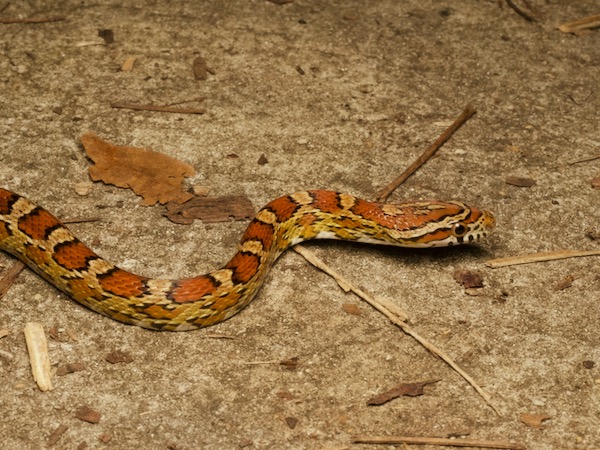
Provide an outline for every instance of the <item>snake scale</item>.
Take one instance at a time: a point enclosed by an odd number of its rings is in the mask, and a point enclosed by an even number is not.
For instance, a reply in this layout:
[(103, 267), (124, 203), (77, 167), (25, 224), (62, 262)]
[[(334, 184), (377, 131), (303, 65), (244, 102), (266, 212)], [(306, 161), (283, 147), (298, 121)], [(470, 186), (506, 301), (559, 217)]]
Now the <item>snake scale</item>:
[(155, 330), (185, 331), (213, 325), (232, 316), (241, 310), (253, 299), (275, 261), (290, 246), (311, 239), (334, 239), (409, 247), (426, 247), (447, 246), (477, 241), (491, 233), (495, 225), (495, 218), (490, 212), (466, 205), (461, 202), (421, 201), (394, 205), (369, 202), (349, 194), (323, 190), (298, 192), (275, 199), (258, 212), (243, 235), (237, 252), (223, 268), (196, 277), (174, 280), (146, 278), (123, 270), (100, 257), (77, 238), (51, 213), (16, 193), (0, 188), (0, 248), (18, 258), (53, 285), (81, 304), (114, 320)]

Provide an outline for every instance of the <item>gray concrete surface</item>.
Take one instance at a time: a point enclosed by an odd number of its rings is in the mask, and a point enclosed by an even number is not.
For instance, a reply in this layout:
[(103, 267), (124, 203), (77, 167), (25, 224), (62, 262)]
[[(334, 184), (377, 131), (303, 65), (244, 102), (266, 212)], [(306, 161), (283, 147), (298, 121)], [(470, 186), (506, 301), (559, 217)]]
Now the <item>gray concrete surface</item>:
[[(104, 256), (125, 268), (151, 276), (188, 276), (217, 267), (229, 258), (245, 226), (243, 222), (185, 226), (168, 223), (160, 208), (142, 208), (132, 192), (96, 183), (87, 196), (77, 195), (74, 186), (89, 179), (79, 136), (92, 130), (113, 143), (151, 148), (192, 164), (199, 174), (189, 183), (210, 186), (212, 195), (248, 194), (257, 208), (278, 195), (304, 188), (329, 188), (370, 197), (397, 175), (471, 102), (479, 111), (435, 157), (390, 199), (458, 198), (497, 212), (499, 230), (487, 243), (471, 248), (419, 252), (322, 242), (310, 248), (371, 293), (391, 299), (409, 311), (414, 328), (450, 354), (491, 393), (504, 413), (499, 418), (463, 379), (364, 303), (340, 291), (333, 281), (290, 251), (278, 262), (256, 300), (233, 320), (203, 331), (175, 334), (150, 332), (115, 322), (84, 309), (26, 270), (1, 302), (0, 327), (9, 333), (0, 340), (0, 432), (4, 449), (35, 449), (45, 447), (49, 434), (61, 424), (69, 427), (53, 448), (177, 449), (268, 448), (386, 448), (351, 444), (352, 434), (457, 436), (520, 441), (532, 449), (600, 449), (600, 259), (584, 258), (491, 270), (483, 266), (486, 259), (547, 250), (600, 248), (586, 233), (599, 233), (600, 191), (591, 188), (592, 177), (599, 176), (599, 160), (569, 166), (568, 161), (599, 154), (600, 30), (580, 36), (561, 34), (556, 24), (599, 12), (596, 0), (538, 2), (545, 22), (531, 24), (497, 1), (304, 1), (279, 6), (268, 1), (126, 2), (65, 0), (60, 2), (9, 2), (2, 17), (67, 16), (67, 20), (53, 23), (1, 25), (0, 185), (32, 198), (61, 217), (101, 216), (101, 222), (72, 225), (72, 229)], [(55, 390), (42, 394), (32, 382), (22, 330), (27, 321), (41, 321), (47, 330), (57, 327), (63, 340), (50, 339), (50, 358), (55, 367), (79, 361), (85, 370), (53, 379)], [(164, 104), (187, 101), (203, 96), (207, 114), (200, 116), (114, 110), (112, 101)], [(399, 383), (441, 378), (420, 397), (399, 399), (378, 407), (365, 406), (368, 398)], [(487, 286), (471, 297), (452, 279), (455, 269), (479, 269)], [(215, 73), (203, 81), (194, 79), (190, 64), (201, 54)], [(98, 424), (76, 420), (75, 410), (85, 404), (102, 414)], [(519, 422), (523, 412), (551, 416), (539, 430)], [(134, 362), (110, 365), (104, 357), (115, 349), (131, 353)], [(535, 179), (531, 189), (506, 185), (509, 175)], [(105, 46), (97, 30), (113, 29), (115, 42)], [(570, 288), (557, 291), (554, 287), (569, 274), (577, 277)], [(133, 72), (119, 71), (127, 56), (138, 57)], [(344, 313), (342, 303), (358, 303), (362, 316)], [(298, 356), (297, 370), (283, 369), (277, 362)], [(6, 267), (12, 260), (2, 253), (0, 263)], [(289, 416), (298, 420), (293, 429), (285, 421)], [(269, 163), (256, 163), (263, 153)]]

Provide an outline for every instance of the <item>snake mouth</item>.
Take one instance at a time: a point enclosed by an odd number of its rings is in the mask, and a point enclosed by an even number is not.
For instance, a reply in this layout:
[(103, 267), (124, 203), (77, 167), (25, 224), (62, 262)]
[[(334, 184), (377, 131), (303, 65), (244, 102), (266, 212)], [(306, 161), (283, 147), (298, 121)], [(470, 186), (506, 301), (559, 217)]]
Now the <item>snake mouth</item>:
[(483, 235), (486, 236), (492, 233), (495, 228), (496, 224), (496, 220), (495, 216), (489, 211), (486, 210), (482, 211), (483, 215), (482, 225)]

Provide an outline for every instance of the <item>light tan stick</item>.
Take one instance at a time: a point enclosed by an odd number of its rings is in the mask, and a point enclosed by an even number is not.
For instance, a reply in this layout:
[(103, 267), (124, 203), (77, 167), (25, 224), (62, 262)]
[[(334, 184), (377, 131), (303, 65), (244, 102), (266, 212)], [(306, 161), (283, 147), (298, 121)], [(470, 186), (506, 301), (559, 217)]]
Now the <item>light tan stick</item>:
[(407, 179), (436, 153), (439, 148), (477, 111), (472, 105), (468, 105), (461, 114), (438, 138), (430, 147), (426, 149), (424, 153), (415, 160), (401, 175), (379, 192), (377, 194), (377, 201), (381, 202), (385, 201), (390, 194), (401, 184)]
[[(475, 382), (473, 378), (460, 368), (449, 355), (421, 336), (408, 325), (403, 319), (407, 316), (401, 309), (391, 302), (387, 302), (383, 303), (370, 295), (355, 287), (349, 281), (338, 274), (315, 255), (311, 254), (309, 262), (317, 261), (315, 266), (323, 271), (322, 267), (328, 268), (325, 272), (337, 279), (340, 278), (344, 284), (350, 287), (350, 290), (360, 297), (387, 317), (393, 323), (399, 327), (407, 334), (411, 336), (421, 344), (425, 348), (438, 356), (458, 373), (477, 391), (489, 406), (500, 416), (500, 410), (492, 403), (490, 395), (486, 392)], [(294, 249), (303, 256), (308, 250), (296, 244)], [(391, 311), (399, 311), (399, 314)]]
[(178, 108), (170, 106), (152, 105), (149, 104), (145, 105), (134, 104), (125, 102), (116, 102), (109, 105), (113, 108), (117, 108), (146, 111), (165, 112), (171, 113), (190, 114), (203, 114), (207, 111), (203, 108)]
[(496, 441), (473, 439), (458, 439), (427, 437), (389, 436), (391, 437), (372, 437), (360, 435), (353, 437), (352, 443), (375, 444), (385, 444), (389, 445), (400, 444), (429, 445), (464, 447), (472, 447), (497, 449), (518, 450), (525, 450), (526, 448), (524, 444), (514, 442), (502, 441)]
[(52, 386), (50, 372), (50, 363), (47, 346), (47, 341), (42, 324), (35, 322), (28, 322), (25, 326), (24, 331), (33, 377), (41, 391), (45, 391), (52, 390)]
[(490, 260), (486, 261), (485, 265), (491, 268), (498, 268), (507, 266), (525, 264), (563, 259), (578, 257), (593, 256), (600, 255), (600, 250), (586, 251), (582, 251), (562, 250), (564, 251), (545, 252), (515, 256)]
[(564, 23), (558, 26), (559, 30), (564, 33), (577, 33), (587, 29), (590, 29), (600, 27), (600, 14), (595, 15)]
[(408, 317), (407, 313), (394, 303), (381, 298), (377, 299), (371, 295), (354, 286), (351, 282), (329, 266), (322, 260), (315, 255), (312, 251), (300, 245), (297, 245), (292, 248), (309, 262), (320, 270), (333, 277), (340, 287), (346, 292), (351, 291), (384, 314), (388, 313), (392, 314), (401, 321), (407, 321)]

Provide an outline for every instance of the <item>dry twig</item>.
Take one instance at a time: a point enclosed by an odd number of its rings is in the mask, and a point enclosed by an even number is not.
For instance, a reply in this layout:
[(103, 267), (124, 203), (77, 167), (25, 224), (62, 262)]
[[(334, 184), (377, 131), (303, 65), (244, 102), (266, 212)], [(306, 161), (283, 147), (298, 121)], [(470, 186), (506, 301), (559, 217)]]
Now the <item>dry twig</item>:
[(569, 165), (573, 165), (586, 162), (592, 161), (598, 159), (600, 159), (600, 155), (596, 155), (594, 156), (588, 157), (580, 159), (574, 160), (569, 161), (568, 163)]
[(66, 20), (66, 17), (62, 16), (50, 16), (52, 17), (29, 18), (0, 18), (0, 24), (33, 24), (53, 22), (62, 21)]
[(203, 108), (178, 108), (166, 105), (153, 105), (147, 104), (145, 105), (135, 104), (124, 102), (116, 102), (111, 103), (111, 107), (115, 108), (137, 110), (145, 111), (164, 112), (172, 113), (189, 114), (203, 114), (207, 111)]
[(515, 256), (490, 260), (486, 261), (485, 265), (491, 268), (498, 268), (507, 266), (525, 264), (548, 261), (571, 258), (577, 257), (594, 256), (600, 255), (600, 250), (585, 251), (567, 250), (561, 251), (545, 252)]
[(559, 25), (558, 28), (561, 32), (566, 33), (575, 33), (573, 34), (581, 33), (582, 31), (600, 27), (600, 14), (595, 15), (564, 23)]
[(394, 324), (401, 328), (404, 332), (412, 337), (428, 350), (437, 355), (465, 379), (481, 396), (492, 409), (499, 415), (501, 415), (499, 409), (492, 403), (490, 395), (486, 392), (446, 353), (420, 335), (415, 331), (403, 320), (407, 316), (398, 306), (390, 302), (384, 302), (380, 299), (377, 299), (354, 286), (346, 279), (329, 267), (315, 255), (307, 249), (298, 245), (292, 248), (306, 258), (305, 254), (310, 253), (308, 261), (334, 278), (340, 283), (340, 281), (353, 292), (383, 314)]
[(5, 295), (8, 290), (12, 285), (22, 270), (26, 267), (25, 264), (17, 260), (7, 269), (5, 271), (3, 276), (0, 280), (0, 299)]
[(514, 450), (526, 450), (525, 444), (505, 441), (496, 441), (473, 439), (455, 439), (447, 438), (425, 437), (392, 436), (388, 437), (373, 437), (360, 435), (353, 438), (353, 443), (372, 444), (385, 444), (389, 445), (402, 444), (427, 445), (449, 446), (460, 447), (471, 447)]
[(540, 20), (539, 14), (527, 0), (522, 0), (528, 10), (527, 11), (516, 4), (511, 0), (506, 0), (506, 3), (519, 15), (529, 21), (535, 22)]
[(381, 202), (385, 201), (390, 194), (401, 184), (407, 179), (432, 157), (443, 144), (477, 111), (472, 105), (468, 105), (458, 118), (450, 125), (430, 147), (426, 149), (424, 153), (415, 160), (401, 175), (379, 192), (377, 194), (377, 200)]
[[(427, 349), (441, 358), (467, 381), (480, 395), (485, 401), (497, 414), (501, 415), (499, 409), (492, 403), (490, 395), (486, 392), (463, 370), (454, 362), (450, 356), (418, 334), (405, 322), (407, 317), (406, 313), (393, 303), (377, 299), (356, 287), (349, 281), (333, 270), (306, 248), (298, 245), (293, 248), (313, 265), (333, 277), (345, 292), (352, 291), (387, 317), (393, 323), (398, 326), (407, 334), (411, 336)], [(476, 111), (474, 107), (468, 105), (462, 113), (444, 133), (399, 177), (378, 194), (378, 200), (383, 201), (404, 181), (430, 158)]]

